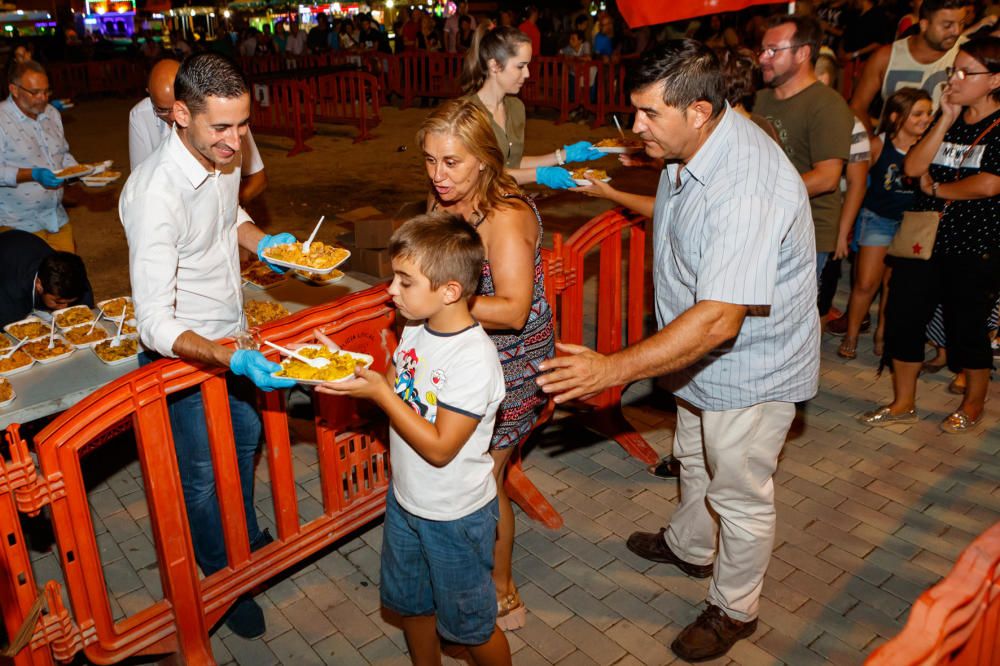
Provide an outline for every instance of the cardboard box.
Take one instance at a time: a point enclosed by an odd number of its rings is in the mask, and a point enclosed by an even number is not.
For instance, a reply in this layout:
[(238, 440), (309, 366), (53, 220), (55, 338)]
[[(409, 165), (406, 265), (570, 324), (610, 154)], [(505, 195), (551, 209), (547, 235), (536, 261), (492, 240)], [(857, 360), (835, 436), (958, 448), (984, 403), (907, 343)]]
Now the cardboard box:
[(396, 223), (385, 214), (376, 208), (368, 206), (337, 215), (338, 220), (349, 224), (354, 228), (353, 243), (357, 248), (378, 249), (385, 248), (388, 244), (392, 234), (403, 222)]
[(364, 273), (381, 278), (392, 277), (393, 274), (388, 250), (383, 248), (378, 249), (364, 248), (359, 247), (354, 250), (350, 261), (352, 270)]

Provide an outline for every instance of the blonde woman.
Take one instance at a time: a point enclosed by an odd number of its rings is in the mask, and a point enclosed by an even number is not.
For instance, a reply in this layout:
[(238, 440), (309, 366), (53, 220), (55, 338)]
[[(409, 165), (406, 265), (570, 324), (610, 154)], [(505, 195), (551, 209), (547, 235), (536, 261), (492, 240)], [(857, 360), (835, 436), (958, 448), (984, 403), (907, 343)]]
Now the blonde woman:
[(497, 545), (494, 556), (494, 579), (498, 601), (498, 623), (504, 630), (523, 627), (525, 610), (512, 579), (511, 563), (514, 533), (514, 515), (503, 485), (505, 468), (514, 448), (532, 429), (547, 399), (535, 383), (540, 363), (555, 354), (551, 312), (545, 299), (543, 269), (540, 252), (542, 236), (541, 218), (533, 203), (521, 194), (515, 179), (504, 169), (504, 154), (497, 142), (488, 114), (471, 99), (461, 98), (444, 103), (425, 120), (416, 137), (422, 149), (431, 189), (428, 200), (428, 210), (445, 210), (463, 218), (480, 234), (487, 253), (476, 297), (471, 302), (471, 314), (486, 329), (498, 349), (506, 384), (506, 396), (500, 407), (491, 446), (500, 510)]

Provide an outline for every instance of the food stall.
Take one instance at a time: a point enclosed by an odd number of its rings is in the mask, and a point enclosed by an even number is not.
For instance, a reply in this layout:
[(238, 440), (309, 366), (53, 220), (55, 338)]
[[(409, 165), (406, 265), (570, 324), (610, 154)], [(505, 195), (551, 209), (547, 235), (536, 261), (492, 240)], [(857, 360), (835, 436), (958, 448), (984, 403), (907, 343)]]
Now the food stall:
[(110, 38), (130, 38), (136, 29), (135, 23), (136, 11), (135, 0), (86, 0), (86, 9), (83, 20), (85, 30), (90, 32), (99, 31)]
[(46, 11), (18, 9), (0, 12), (0, 23), (3, 27), (4, 36), (9, 37), (17, 36), (21, 37), (52, 34), (57, 26), (52, 14)]

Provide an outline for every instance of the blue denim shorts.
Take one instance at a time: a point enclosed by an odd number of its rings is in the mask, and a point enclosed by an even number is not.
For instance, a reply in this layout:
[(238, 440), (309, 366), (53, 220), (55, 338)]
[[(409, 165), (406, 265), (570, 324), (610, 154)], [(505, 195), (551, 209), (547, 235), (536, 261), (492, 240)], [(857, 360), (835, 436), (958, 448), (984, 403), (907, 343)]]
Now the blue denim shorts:
[(404, 616), (435, 615), (438, 633), (448, 641), (466, 645), (479, 645), (488, 641), (496, 626), (497, 602), (492, 574), (494, 549), (499, 512), (497, 498), (471, 514), (453, 521), (436, 521), (420, 518), (408, 512), (399, 505), (391, 488), (387, 494), (381, 558), (380, 596), (382, 605)]
[(859, 213), (855, 227), (855, 234), (854, 239), (857, 246), (882, 247), (888, 247), (900, 225), (901, 221), (880, 216), (868, 209), (862, 208)]

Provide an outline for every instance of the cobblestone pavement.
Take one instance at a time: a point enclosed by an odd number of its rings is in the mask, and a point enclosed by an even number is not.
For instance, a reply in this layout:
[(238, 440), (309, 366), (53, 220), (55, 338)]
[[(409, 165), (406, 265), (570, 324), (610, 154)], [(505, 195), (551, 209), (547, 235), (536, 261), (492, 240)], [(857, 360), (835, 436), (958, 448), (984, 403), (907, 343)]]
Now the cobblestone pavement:
[[(739, 642), (719, 664), (854, 664), (901, 628), (913, 599), (942, 576), (973, 537), (1000, 518), (998, 414), (990, 413), (977, 435), (942, 435), (936, 425), (958, 402), (948, 391), (945, 373), (920, 380), (920, 423), (886, 429), (862, 428), (852, 417), (891, 394), (889, 377), (876, 378), (869, 341), (854, 362), (836, 358), (837, 340), (826, 338), (820, 394), (799, 413), (775, 476), (778, 518), (777, 538), (762, 597), (759, 629), (751, 639)], [(560, 416), (533, 445), (525, 461), (526, 472), (566, 520), (563, 528), (551, 531), (519, 515), (514, 567), (522, 596), (530, 611), (526, 628), (508, 634), (516, 664), (670, 664), (675, 660), (668, 646), (679, 630), (697, 615), (708, 585), (665, 565), (655, 565), (633, 556), (623, 542), (634, 529), (654, 531), (667, 522), (677, 503), (677, 481), (657, 480), (615, 444)], [(211, 641), (220, 664), (408, 664), (401, 632), (381, 618), (377, 590), (381, 525), (376, 524), (274, 581), (258, 598), (265, 610), (269, 630), (262, 640), (244, 641), (221, 626)], [(137, 463), (131, 463), (94, 485), (91, 501), (113, 607), (118, 617), (129, 615), (162, 596)], [(669, 452), (674, 419), (667, 399), (648, 383), (631, 387), (627, 415), (658, 452)], [(303, 522), (322, 512), (315, 448), (307, 440), (293, 447)], [(258, 471), (257, 504), (263, 525), (273, 524), (265, 464)], [(59, 576), (55, 554), (44, 549), (34, 557), (39, 580)], [(308, 437), (309, 421), (299, 421), (298, 436)], [(445, 663), (460, 663), (453, 651)]]

